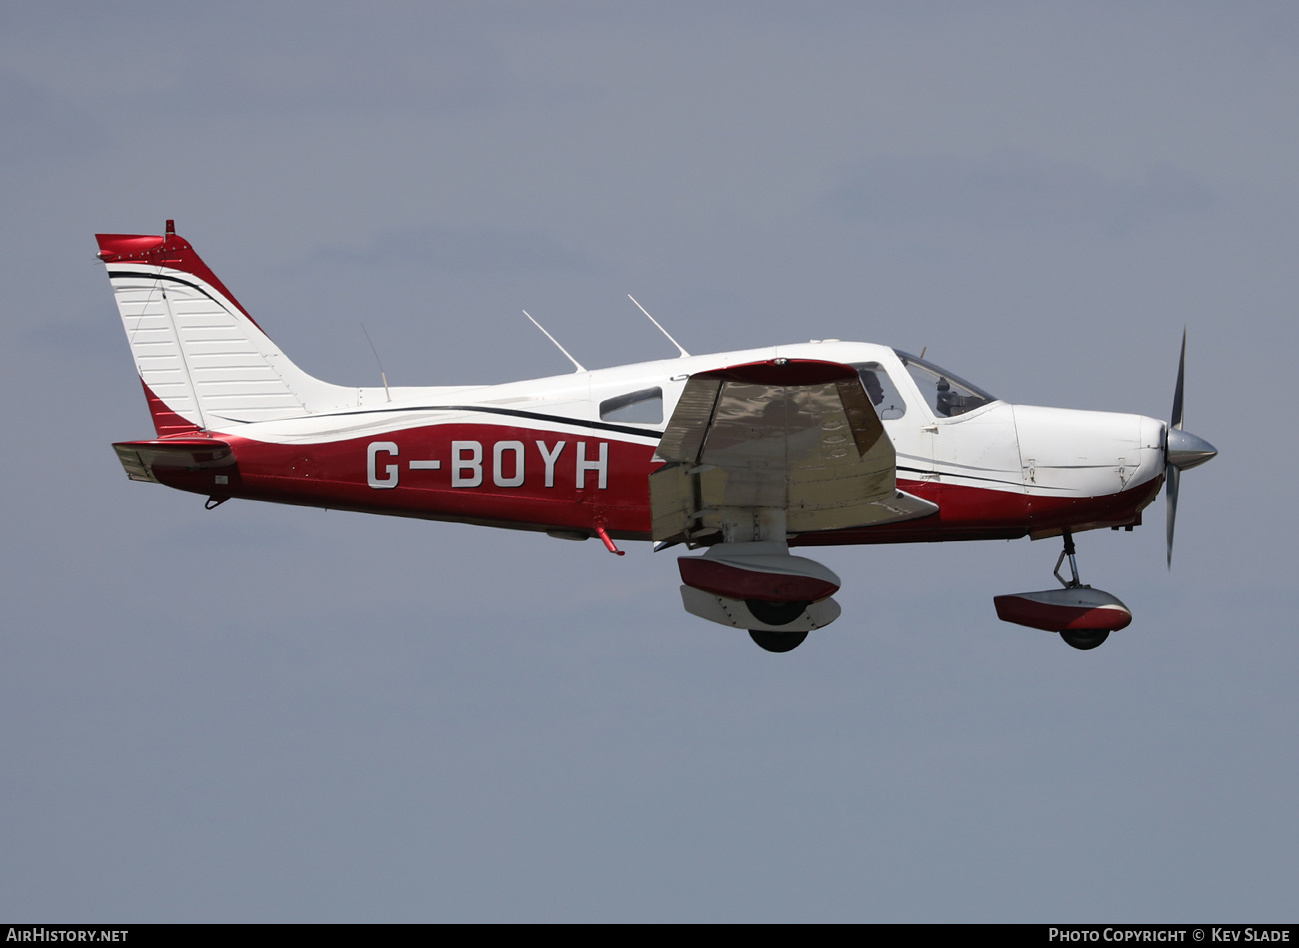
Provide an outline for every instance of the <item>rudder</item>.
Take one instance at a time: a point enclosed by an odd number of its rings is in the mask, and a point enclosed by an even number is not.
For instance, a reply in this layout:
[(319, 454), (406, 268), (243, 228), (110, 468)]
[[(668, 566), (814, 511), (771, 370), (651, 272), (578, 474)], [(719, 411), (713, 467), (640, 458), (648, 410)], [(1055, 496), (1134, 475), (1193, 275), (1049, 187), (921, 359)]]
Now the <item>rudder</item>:
[(284, 356), (185, 240), (176, 235), (170, 219), (163, 236), (108, 234), (96, 235), (131, 349), (159, 437), (201, 430), (221, 430), (247, 423), (289, 418), (356, 405), (359, 390), (325, 383), (305, 373)]

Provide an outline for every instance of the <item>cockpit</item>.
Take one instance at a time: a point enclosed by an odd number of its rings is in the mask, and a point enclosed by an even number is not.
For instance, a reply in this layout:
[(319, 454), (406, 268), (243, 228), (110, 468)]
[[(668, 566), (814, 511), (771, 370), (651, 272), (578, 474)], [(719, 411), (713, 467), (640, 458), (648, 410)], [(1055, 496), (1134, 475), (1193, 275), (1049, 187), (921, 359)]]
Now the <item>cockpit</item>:
[[(956, 417), (995, 401), (995, 397), (942, 368), (901, 350), (894, 350), (933, 414), (940, 418)], [(886, 421), (903, 417), (906, 412), (906, 403), (887, 371), (879, 362), (853, 364), (880, 419)]]
[(903, 351), (894, 349), (895, 353), (900, 359), (936, 417), (955, 417), (995, 401), (995, 397), (942, 368)]

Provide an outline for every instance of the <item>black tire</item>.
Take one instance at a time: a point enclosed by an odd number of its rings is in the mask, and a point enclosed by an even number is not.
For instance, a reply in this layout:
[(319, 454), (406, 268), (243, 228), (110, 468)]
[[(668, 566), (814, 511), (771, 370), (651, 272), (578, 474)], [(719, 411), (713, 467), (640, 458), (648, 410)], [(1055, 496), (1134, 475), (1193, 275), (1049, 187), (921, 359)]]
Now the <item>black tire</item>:
[(759, 622), (767, 625), (778, 626), (789, 624), (799, 618), (811, 603), (807, 601), (775, 602), (762, 600), (749, 599), (744, 601), (753, 617)]
[(1058, 633), (1065, 643), (1076, 649), (1083, 650), (1093, 649), (1104, 643), (1110, 634), (1108, 630), (1086, 631), (1062, 631)]
[(750, 630), (749, 634), (755, 643), (765, 650), (772, 652), (788, 652), (799, 646), (807, 638), (808, 632), (774, 632), (762, 630)]

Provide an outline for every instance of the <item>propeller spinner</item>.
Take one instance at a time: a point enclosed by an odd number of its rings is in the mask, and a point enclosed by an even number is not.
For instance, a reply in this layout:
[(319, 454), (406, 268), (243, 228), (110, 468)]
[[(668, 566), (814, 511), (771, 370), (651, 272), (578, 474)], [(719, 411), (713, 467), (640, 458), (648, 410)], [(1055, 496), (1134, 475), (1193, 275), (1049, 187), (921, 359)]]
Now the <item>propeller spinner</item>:
[(1167, 560), (1170, 569), (1181, 471), (1200, 465), (1216, 456), (1217, 450), (1205, 440), (1183, 430), (1183, 397), (1186, 342), (1186, 332), (1184, 328), (1180, 360), (1171, 418), (1165, 437), (1165, 456)]

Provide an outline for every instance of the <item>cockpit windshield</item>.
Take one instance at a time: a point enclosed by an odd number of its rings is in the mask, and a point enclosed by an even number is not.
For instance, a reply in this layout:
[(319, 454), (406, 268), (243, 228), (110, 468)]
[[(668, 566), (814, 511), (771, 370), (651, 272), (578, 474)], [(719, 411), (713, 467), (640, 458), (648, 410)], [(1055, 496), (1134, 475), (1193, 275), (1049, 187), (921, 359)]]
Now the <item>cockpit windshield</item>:
[(895, 353), (901, 360), (936, 417), (953, 417), (961, 415), (996, 400), (993, 396), (939, 367), (903, 351), (894, 349)]

